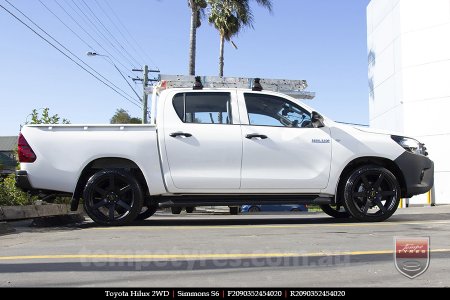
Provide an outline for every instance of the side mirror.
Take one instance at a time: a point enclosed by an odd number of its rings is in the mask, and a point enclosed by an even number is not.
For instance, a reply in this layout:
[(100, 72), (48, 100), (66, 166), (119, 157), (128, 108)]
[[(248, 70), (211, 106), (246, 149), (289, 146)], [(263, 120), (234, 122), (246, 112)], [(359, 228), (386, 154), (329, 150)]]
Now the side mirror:
[(314, 111), (311, 114), (311, 122), (314, 128), (318, 128), (323, 127), (325, 126), (324, 121), (324, 119), (318, 112)]

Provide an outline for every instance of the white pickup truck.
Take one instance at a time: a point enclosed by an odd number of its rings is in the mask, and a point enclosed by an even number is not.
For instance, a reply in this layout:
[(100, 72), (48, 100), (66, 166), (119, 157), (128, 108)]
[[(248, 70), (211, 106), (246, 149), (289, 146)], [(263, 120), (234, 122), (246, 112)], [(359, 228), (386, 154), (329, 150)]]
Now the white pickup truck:
[[(249, 88), (242, 88), (243, 78), (233, 82), (224, 78), (202, 85), (200, 78), (192, 79), (188, 86), (162, 80), (153, 92), (151, 125), (27, 125), (22, 128), (18, 143), (18, 152), (21, 168), (16, 173), (16, 184), (25, 191), (45, 193), (66, 193), (72, 195), (72, 209), (76, 211), (81, 198), (88, 215), (97, 223), (103, 225), (122, 225), (151, 216), (159, 207), (189, 207), (209, 205), (224, 205), (233, 207), (245, 204), (317, 204), (328, 214), (335, 217), (352, 217), (361, 221), (384, 221), (396, 211), (401, 197), (409, 197), (429, 191), (433, 184), (433, 163), (428, 157), (424, 145), (410, 138), (337, 123), (321, 115), (292, 96), (264, 89), (264, 80), (256, 79), (249, 84)], [(289, 83), (282, 80), (278, 87)]]

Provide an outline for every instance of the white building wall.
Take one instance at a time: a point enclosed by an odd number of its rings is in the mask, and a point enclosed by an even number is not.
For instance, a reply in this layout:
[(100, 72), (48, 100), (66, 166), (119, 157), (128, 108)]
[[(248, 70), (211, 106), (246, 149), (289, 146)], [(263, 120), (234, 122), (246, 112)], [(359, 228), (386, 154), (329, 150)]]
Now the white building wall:
[[(426, 144), (431, 158), (435, 163), (435, 195), (436, 203), (450, 203), (450, 119), (450, 0), (372, 0), (367, 7), (369, 81), (370, 89), (369, 105), (370, 127), (392, 130), (414, 137)], [(427, 195), (411, 198), (411, 204), (427, 202)]]

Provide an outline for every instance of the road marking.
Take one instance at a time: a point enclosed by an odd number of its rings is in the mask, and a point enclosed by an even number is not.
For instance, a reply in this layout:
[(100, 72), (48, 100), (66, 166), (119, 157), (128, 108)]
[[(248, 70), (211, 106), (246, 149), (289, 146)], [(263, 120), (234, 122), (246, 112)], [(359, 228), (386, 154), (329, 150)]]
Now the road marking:
[[(235, 259), (258, 258), (289, 257), (312, 257), (335, 256), (347, 256), (370, 255), (377, 255), (394, 254), (393, 250), (370, 250), (366, 251), (353, 251), (331, 252), (292, 253), (221, 253), (213, 254), (209, 253), (201, 254), (76, 254), (34, 255), (12, 256), (0, 256), (0, 261), (27, 260), (52, 259), (131, 259), (135, 260), (142, 259), (154, 259), (177, 260), (188, 260), (211, 259)], [(435, 249), (430, 251), (432, 253), (437, 253), (450, 252), (450, 249)]]
[(185, 230), (222, 229), (238, 229), (261, 228), (263, 229), (268, 228), (300, 228), (323, 227), (359, 227), (382, 226), (412, 225), (441, 224), (450, 224), (450, 221), (415, 221), (411, 222), (405, 222), (361, 223), (346, 223), (314, 224), (301, 224), (279, 225), (217, 225), (219, 226), (209, 225), (187, 226), (182, 225), (166, 226), (168, 225), (160, 226), (153, 226), (150, 224), (147, 226), (136, 226), (114, 227), (95, 227), (89, 229), (91, 230), (99, 230), (114, 231), (118, 230), (123, 231), (137, 231), (170, 229), (175, 230)]

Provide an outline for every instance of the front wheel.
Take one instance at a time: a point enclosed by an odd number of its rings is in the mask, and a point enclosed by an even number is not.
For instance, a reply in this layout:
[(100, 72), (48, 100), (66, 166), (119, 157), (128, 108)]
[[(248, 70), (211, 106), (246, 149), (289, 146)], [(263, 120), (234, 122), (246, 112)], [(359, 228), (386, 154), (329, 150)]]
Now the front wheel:
[(336, 206), (332, 206), (328, 204), (323, 204), (325, 205), (320, 205), (320, 209), (321, 208), (323, 212), (332, 217), (337, 218), (348, 218), (351, 216), (350, 215), (341, 204), (337, 204)]
[(388, 219), (396, 210), (400, 201), (400, 186), (395, 176), (390, 171), (385, 168), (377, 166), (363, 166), (353, 171), (345, 182), (345, 186), (343, 190), (343, 197), (346, 209), (356, 220), (367, 222), (379, 222)]
[(143, 203), (143, 194), (138, 181), (133, 175), (123, 170), (117, 169), (105, 169), (94, 174), (88, 181), (83, 192), (84, 206), (86, 212), (93, 221), (101, 225), (114, 226), (125, 225), (135, 220), (141, 211)]

